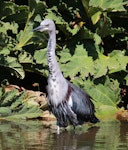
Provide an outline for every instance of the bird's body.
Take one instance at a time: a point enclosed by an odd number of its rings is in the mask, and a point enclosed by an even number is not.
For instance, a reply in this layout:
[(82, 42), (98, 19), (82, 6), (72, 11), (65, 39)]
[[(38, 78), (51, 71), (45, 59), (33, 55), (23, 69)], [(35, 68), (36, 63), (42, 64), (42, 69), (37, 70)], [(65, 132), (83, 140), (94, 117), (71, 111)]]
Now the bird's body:
[(56, 60), (55, 50), (56, 44), (55, 24), (52, 20), (48, 19), (47, 19), (43, 21), (42, 21), (39, 27), (38, 27), (33, 30), (42, 31), (40, 32), (47, 31), (48, 31), (49, 35), (48, 45), (48, 49), (47, 53), (49, 70), (48, 84), (47, 88), (48, 94), (48, 103), (52, 112), (56, 116), (57, 120), (57, 125), (60, 127), (67, 127), (70, 123), (74, 126), (83, 124), (85, 122), (90, 122), (95, 123), (99, 121), (96, 117), (94, 113), (95, 113), (95, 109), (93, 104), (88, 94), (78, 87), (74, 85), (64, 78), (64, 77)]

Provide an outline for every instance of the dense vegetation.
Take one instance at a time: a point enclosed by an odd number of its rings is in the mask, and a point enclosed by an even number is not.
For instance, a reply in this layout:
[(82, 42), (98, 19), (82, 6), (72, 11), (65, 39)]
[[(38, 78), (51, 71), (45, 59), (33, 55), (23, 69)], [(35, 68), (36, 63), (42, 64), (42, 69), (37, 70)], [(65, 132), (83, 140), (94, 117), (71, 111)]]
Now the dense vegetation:
[[(51, 1), (31, 0), (23, 2), (18, 0), (13, 1), (0, 1), (0, 83), (6, 78), (11, 84), (15, 84), (16, 77), (21, 83), (29, 71), (31, 74), (31, 79), (33, 73), (39, 74), (39, 79), (43, 76), (47, 78), (48, 72), (47, 60), (46, 56), (48, 35), (44, 33), (33, 33), (32, 29), (37, 26), (38, 26), (42, 19), (49, 18), (54, 20), (57, 28), (57, 42), (56, 51), (58, 62), (65, 77), (75, 84), (85, 89), (91, 96), (97, 109), (97, 113), (100, 117), (113, 116), (122, 105), (127, 110), (128, 98), (128, 91), (127, 93), (128, 85), (128, 69), (127, 65), (128, 61), (128, 28), (127, 24), (128, 20), (128, 7), (127, 0), (115, 0), (111, 1), (105, 0), (104, 1), (98, 0), (72, 0), (67, 2), (66, 0)], [(0, 103), (0, 110), (2, 113), (3, 109), (2, 101), (4, 101), (3, 97), (3, 85), (0, 90), (0, 96), (2, 100)], [(22, 94), (16, 97), (9, 106), (16, 103), (16, 98), (21, 100)]]

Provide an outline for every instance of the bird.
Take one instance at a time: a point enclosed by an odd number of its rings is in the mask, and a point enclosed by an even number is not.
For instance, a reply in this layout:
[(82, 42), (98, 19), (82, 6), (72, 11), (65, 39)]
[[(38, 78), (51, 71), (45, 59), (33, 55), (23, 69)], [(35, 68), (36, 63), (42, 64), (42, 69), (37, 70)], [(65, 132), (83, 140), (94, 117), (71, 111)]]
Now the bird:
[(96, 117), (95, 112), (95, 107), (93, 103), (89, 94), (87, 94), (84, 90), (70, 82), (66, 79), (61, 71), (58, 63), (56, 59), (55, 48), (56, 50), (56, 27), (54, 21), (50, 19), (46, 19), (41, 22), (39, 26), (33, 29), (33, 31), (37, 31), (44, 32), (44, 31), (48, 32), (49, 36), (47, 48), (47, 56), (49, 73), (48, 78), (47, 92), (48, 94), (48, 104), (51, 111), (55, 116), (57, 121), (57, 130), (58, 134), (60, 132), (60, 128), (62, 127), (66, 128), (67, 126), (71, 125), (75, 128), (77, 125), (81, 125), (85, 122), (97, 123), (100, 120)]

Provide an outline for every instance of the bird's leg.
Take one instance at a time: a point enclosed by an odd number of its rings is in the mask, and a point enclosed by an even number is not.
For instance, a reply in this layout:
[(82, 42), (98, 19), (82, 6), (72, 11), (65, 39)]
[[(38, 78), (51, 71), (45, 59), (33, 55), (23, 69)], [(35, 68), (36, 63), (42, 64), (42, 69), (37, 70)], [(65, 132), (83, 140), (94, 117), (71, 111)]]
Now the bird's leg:
[(60, 128), (57, 124), (57, 134), (60, 134)]
[(73, 129), (75, 132), (76, 127), (75, 129), (75, 125), (73, 125)]
[(73, 133), (76, 134), (76, 128), (74, 124), (73, 127)]

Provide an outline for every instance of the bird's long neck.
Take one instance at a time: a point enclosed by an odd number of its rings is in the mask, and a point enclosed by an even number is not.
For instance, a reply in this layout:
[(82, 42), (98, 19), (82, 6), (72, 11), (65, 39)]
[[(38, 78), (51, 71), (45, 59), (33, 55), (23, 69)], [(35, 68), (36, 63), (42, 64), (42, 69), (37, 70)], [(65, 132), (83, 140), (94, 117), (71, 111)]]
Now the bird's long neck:
[[(47, 53), (48, 57), (49, 75), (48, 82), (47, 91), (48, 89), (48, 94), (49, 104), (53, 106), (57, 106), (61, 103), (67, 99), (65, 98), (69, 98), (68, 89), (67, 79), (66, 81), (62, 73), (61, 72), (60, 68), (57, 62), (55, 52), (56, 43), (56, 39), (55, 28), (52, 28), (54, 29), (50, 32), (49, 33), (48, 49)], [(63, 90), (61, 89), (62, 87), (63, 89)]]
[(49, 32), (48, 48), (47, 54), (48, 58), (49, 73), (50, 76), (54, 78), (56, 73), (62, 74), (60, 70), (59, 66), (57, 62), (55, 53), (56, 43), (56, 38), (55, 29), (53, 29), (53, 30)]

